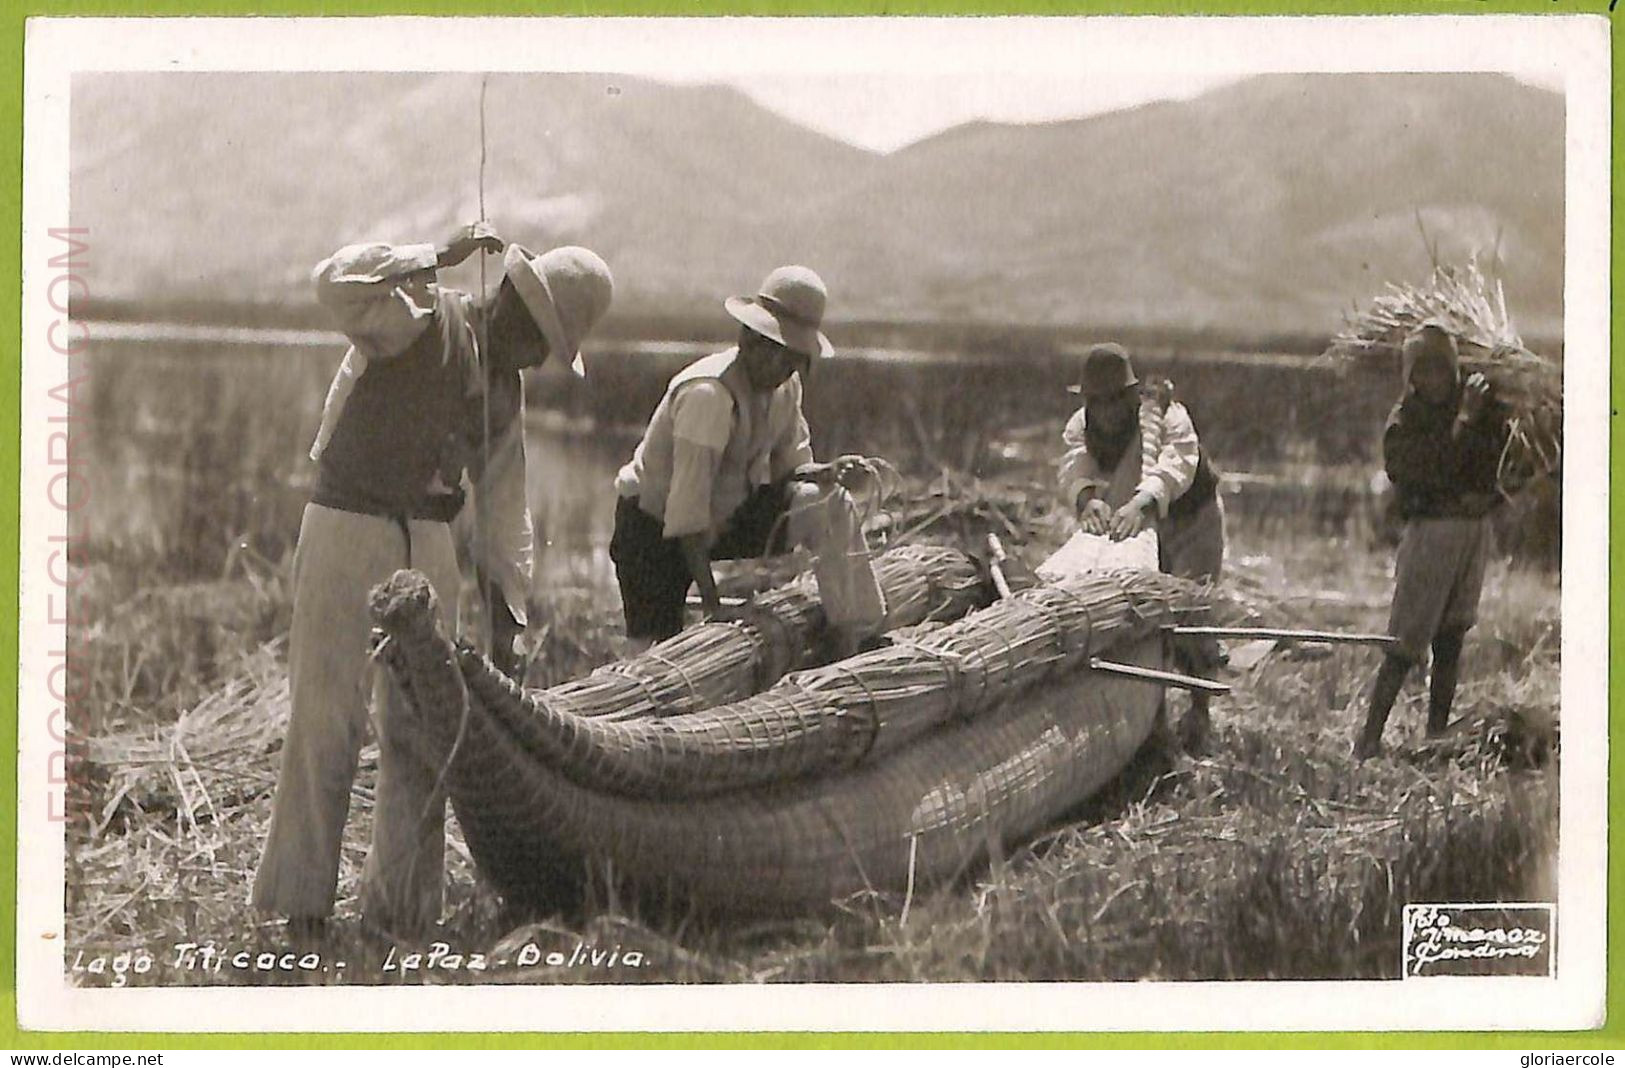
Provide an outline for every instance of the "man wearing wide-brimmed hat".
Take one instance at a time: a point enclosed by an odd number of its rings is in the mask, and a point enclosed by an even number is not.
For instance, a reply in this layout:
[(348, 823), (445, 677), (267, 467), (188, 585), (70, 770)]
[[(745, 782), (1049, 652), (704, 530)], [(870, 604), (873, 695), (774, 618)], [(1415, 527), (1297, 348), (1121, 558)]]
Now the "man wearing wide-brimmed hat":
[[(1068, 391), (1082, 395), (1083, 402), (1062, 431), (1066, 450), (1059, 469), (1063, 501), (1076, 509), (1080, 527), (1087, 532), (1121, 538), (1134, 536), (1150, 525), (1157, 530), (1159, 563), (1161, 570), (1198, 581), (1218, 578), (1224, 557), (1224, 520), (1217, 479), (1185, 406), (1172, 399), (1171, 388), (1143, 388), (1126, 349), (1114, 342), (1093, 345), (1084, 356), (1079, 379)], [(1187, 748), (1199, 748), (1209, 726), (1208, 696), (1193, 692), (1191, 707), (1180, 728)], [(1175, 649), (1185, 668), (1202, 674), (1217, 664), (1218, 650), (1212, 641)]]
[(717, 617), (722, 611), (711, 566), (712, 560), (755, 557), (801, 543), (817, 555), (816, 573), (826, 615), (840, 651), (851, 651), (879, 628), (885, 610), (850, 496), (839, 486), (849, 460), (815, 463), (801, 400), (804, 382), (815, 362), (834, 353), (821, 328), (828, 296), (821, 278), (807, 267), (789, 266), (771, 271), (754, 297), (728, 298), (724, 307), (740, 325), (737, 346), (701, 359), (673, 377), (632, 457), (616, 477), (618, 500), (612, 550), (629, 637), (646, 640), (664, 639), (682, 630), (687, 589), (697, 584), (706, 617)]
[[(606, 264), (586, 248), (566, 247), (535, 256), (479, 223), (461, 230), (444, 245), (348, 245), (320, 264), (313, 274), (318, 300), (334, 317), (351, 344), (327, 395), (311, 456), (316, 464), (315, 488), (303, 516), (294, 562), (294, 603), (289, 645), (291, 716), (266, 846), (253, 888), (252, 904), (308, 927), (332, 911), (349, 794), (368, 720), (368, 591), (401, 567), (426, 573), (443, 605), (455, 610), (461, 583), (450, 523), (464, 507), (465, 479), (474, 498), (476, 540), (472, 548), (499, 661), (511, 657), (513, 639), (524, 624), (532, 556), (532, 527), (525, 498), (522, 370), (552, 357), (579, 365), (578, 345), (609, 305), (613, 286)], [(442, 898), (445, 802), (438, 775), (391, 726), (390, 705), (399, 699), (386, 672), (375, 673), (371, 703), (381, 750), (373, 835), (362, 883), (362, 913), (370, 925), (410, 935), (439, 919)], [(489, 306), (436, 284), (436, 269), (461, 263), (477, 251), (504, 252), (504, 278)]]

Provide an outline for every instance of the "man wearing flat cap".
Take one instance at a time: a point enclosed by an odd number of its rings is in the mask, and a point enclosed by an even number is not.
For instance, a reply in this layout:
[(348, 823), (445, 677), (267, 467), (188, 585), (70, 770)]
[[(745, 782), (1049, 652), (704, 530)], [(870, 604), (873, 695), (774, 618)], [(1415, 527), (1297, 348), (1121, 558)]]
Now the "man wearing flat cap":
[[(1127, 352), (1120, 344), (1106, 343), (1091, 346), (1084, 359), (1079, 383), (1068, 389), (1083, 396), (1083, 402), (1062, 431), (1066, 451), (1059, 467), (1062, 498), (1076, 510), (1083, 531), (1123, 539), (1154, 525), (1157, 532), (1160, 570), (1197, 581), (1217, 579), (1224, 557), (1224, 524), (1217, 479), (1185, 406), (1172, 399), (1171, 388), (1143, 389)], [(1187, 748), (1199, 748), (1206, 734), (1209, 722), (1208, 696), (1194, 691), (1180, 733)], [(1218, 645), (1210, 641), (1176, 647), (1176, 656), (1186, 669), (1202, 675), (1219, 662)]]
[[(303, 516), (294, 562), (294, 604), (289, 646), (291, 716), (268, 835), (253, 891), (252, 904), (303, 927), (321, 922), (332, 910), (349, 794), (368, 720), (368, 592), (399, 568), (416, 568), (430, 579), (443, 609), (455, 614), (461, 582), (450, 526), (471, 491), (475, 512), (473, 551), (498, 661), (511, 660), (513, 639), (524, 625), (532, 562), (532, 526), (525, 498), (522, 370), (551, 356), (579, 366), (578, 346), (611, 302), (613, 283), (606, 264), (586, 248), (564, 247), (536, 256), (479, 223), (459, 230), (444, 246), (365, 244), (343, 247), (314, 269), (316, 294), (351, 344), (328, 391), (311, 457), (317, 463), (314, 490)], [(442, 901), (445, 797), (438, 787), (439, 772), (391, 730), (390, 706), (400, 698), (386, 672), (376, 672), (371, 699), (381, 752), (374, 830), (362, 882), (362, 912), (369, 924), (396, 934), (416, 933), (438, 919)], [(504, 252), (504, 278), (488, 306), (436, 283), (436, 269), (459, 264), (477, 251)]]
[(724, 308), (740, 325), (737, 346), (700, 359), (673, 377), (632, 457), (616, 477), (618, 502), (611, 548), (629, 637), (644, 640), (664, 640), (683, 629), (686, 592), (696, 584), (707, 619), (722, 613), (711, 564), (716, 559), (748, 558), (785, 550), (788, 543), (804, 545), (817, 555), (815, 573), (837, 651), (848, 654), (880, 629), (885, 610), (851, 498), (840, 485), (851, 459), (816, 463), (802, 406), (803, 384), (814, 363), (833, 354), (820, 328), (828, 296), (821, 278), (807, 267), (787, 266), (769, 273), (756, 296), (728, 298)]

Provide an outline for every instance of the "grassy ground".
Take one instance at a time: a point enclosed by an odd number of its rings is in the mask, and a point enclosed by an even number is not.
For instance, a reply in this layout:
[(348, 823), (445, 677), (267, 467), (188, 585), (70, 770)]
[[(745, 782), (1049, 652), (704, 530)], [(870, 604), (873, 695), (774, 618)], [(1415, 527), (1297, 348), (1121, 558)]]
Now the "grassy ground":
[[(1554, 574), (1495, 567), (1466, 654), (1457, 725), (1443, 742), (1423, 743), (1424, 680), (1412, 678), (1390, 722), (1388, 755), (1360, 766), (1347, 756), (1378, 655), (1358, 648), (1236, 648), (1235, 693), (1215, 704), (1215, 732), (1202, 756), (1151, 744), (1121, 780), (1035, 841), (993, 861), (962, 884), (902, 898), (876, 895), (835, 903), (825, 914), (745, 924), (625, 901), (610, 878), (592, 877), (585, 907), (569, 915), (513, 917), (484, 889), (455, 829), (449, 854), (447, 916), (436, 939), (395, 947), (360, 929), (354, 897), (368, 839), (375, 763), (365, 757), (347, 828), (337, 915), (325, 933), (294, 943), (278, 923), (254, 915), (245, 902), (267, 823), (286, 695), (280, 638), (287, 624), (287, 592), (276, 567), (243, 560), (219, 583), (144, 591), (109, 567), (90, 569), (102, 608), (77, 647), (89, 684), (83, 727), (91, 736), (81, 797), (90, 810), (70, 827), (67, 954), (73, 981), (89, 985), (308, 983), (990, 980), (1397, 976), (1400, 909), (1406, 901), (1550, 900), (1554, 893), (1559, 596)], [(1283, 623), (1379, 627), (1389, 591), (1386, 556), (1346, 542), (1255, 536), (1232, 536), (1232, 584)], [(615, 619), (585, 589), (550, 595), (533, 684), (545, 684), (578, 674), (616, 654)], [(225, 738), (229, 760), (211, 764), (209, 742)]]

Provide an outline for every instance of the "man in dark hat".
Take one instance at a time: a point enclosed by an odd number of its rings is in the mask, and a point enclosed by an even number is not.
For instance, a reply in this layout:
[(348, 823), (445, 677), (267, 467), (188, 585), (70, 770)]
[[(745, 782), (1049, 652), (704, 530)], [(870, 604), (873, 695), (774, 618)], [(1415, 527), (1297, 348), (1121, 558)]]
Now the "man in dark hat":
[(885, 609), (852, 499), (840, 485), (854, 458), (816, 463), (802, 406), (803, 382), (815, 361), (834, 352), (820, 328), (827, 300), (823, 281), (807, 267), (789, 266), (770, 272), (756, 297), (727, 299), (724, 307), (740, 324), (737, 347), (702, 358), (673, 377), (632, 457), (616, 477), (618, 502), (611, 548), (629, 637), (652, 642), (681, 631), (687, 590), (696, 584), (706, 617), (723, 615), (711, 564), (716, 559), (750, 558), (802, 543), (818, 556), (815, 569), (825, 613), (839, 653), (849, 653), (881, 628)]
[(1508, 434), (1507, 409), (1490, 397), (1490, 385), (1481, 373), (1462, 377), (1455, 337), (1440, 326), (1427, 323), (1406, 339), (1401, 350), (1404, 393), (1388, 419), (1383, 438), (1384, 463), (1405, 525), (1398, 551), (1389, 632), (1399, 643), (1384, 659), (1374, 683), (1366, 721), (1353, 750), (1361, 761), (1379, 753), (1384, 726), (1410, 667), (1432, 656), (1426, 729), (1430, 738), (1446, 730), (1455, 693), (1465, 632), (1474, 624), (1493, 538), (1488, 517), (1498, 501), (1497, 472)]
[[(1224, 517), (1216, 477), (1185, 405), (1173, 400), (1171, 383), (1143, 390), (1127, 351), (1115, 342), (1093, 345), (1084, 358), (1080, 380), (1068, 389), (1085, 401), (1068, 422), (1062, 436), (1067, 449), (1059, 467), (1063, 499), (1076, 510), (1081, 530), (1121, 540), (1152, 526), (1157, 530), (1159, 565), (1163, 571), (1202, 582), (1219, 578), (1224, 556)], [(1190, 709), (1180, 726), (1181, 739), (1189, 750), (1200, 748), (1209, 726), (1208, 696), (1193, 692)], [(1209, 674), (1222, 660), (1217, 644), (1211, 640), (1177, 646), (1176, 656), (1191, 673)]]

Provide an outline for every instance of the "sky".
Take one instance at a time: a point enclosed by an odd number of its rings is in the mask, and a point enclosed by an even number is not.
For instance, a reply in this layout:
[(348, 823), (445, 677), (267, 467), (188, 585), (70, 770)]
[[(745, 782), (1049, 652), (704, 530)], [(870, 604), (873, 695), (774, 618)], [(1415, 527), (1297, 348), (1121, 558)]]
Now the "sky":
[[(1240, 79), (1239, 75), (1168, 73), (1097, 76), (1067, 76), (1047, 72), (1029, 75), (969, 76), (965, 74), (831, 74), (797, 75), (743, 74), (723, 79), (778, 114), (852, 144), (887, 153), (956, 125), (979, 119), (1023, 123), (1078, 118), (1158, 100), (1186, 99)], [(1560, 79), (1533, 73), (1519, 79), (1545, 88), (1561, 89)], [(676, 81), (702, 80), (670, 77)]]
[(1246, 19), (1082, 18), (693, 20), (617, 29), (601, 43), (615, 55), (613, 67), (594, 67), (589, 56), (578, 56), (578, 69), (615, 69), (672, 82), (732, 84), (786, 118), (860, 146), (885, 153), (976, 118), (1015, 124), (1073, 119), (1159, 100), (1184, 100), (1249, 75), (1266, 73), (1503, 72), (1546, 88), (1560, 89), (1583, 45), (1606, 60), (1606, 44), (1598, 32), (1582, 42), (1564, 21), (1471, 17), (1416, 18), (1324, 18)]
[(877, 75), (747, 76), (730, 80), (760, 103), (783, 116), (861, 147), (888, 152), (969, 120), (986, 119), (1008, 122), (1040, 122), (1082, 117), (1162, 99), (1185, 99), (1237, 79), (1233, 76), (1167, 74), (1124, 77), (1067, 77), (1048, 74), (970, 78), (961, 74)]

